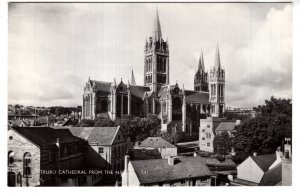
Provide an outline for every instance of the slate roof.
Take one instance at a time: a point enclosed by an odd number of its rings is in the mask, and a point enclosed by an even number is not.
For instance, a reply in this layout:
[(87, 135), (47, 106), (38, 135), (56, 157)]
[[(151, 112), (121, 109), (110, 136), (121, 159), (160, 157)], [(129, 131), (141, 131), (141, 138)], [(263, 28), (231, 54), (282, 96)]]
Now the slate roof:
[(217, 126), (216, 131), (232, 131), (236, 128), (235, 127), (236, 122), (232, 121), (224, 121), (226, 122), (222, 122)]
[(70, 127), (69, 129), (74, 136), (79, 137), (86, 140), (91, 144), (92, 143), (96, 143), (99, 145), (112, 145), (116, 135), (119, 129), (119, 127)]
[(269, 167), (273, 164), (276, 159), (276, 154), (265, 154), (267, 155), (251, 156), (250, 156), (254, 161), (264, 172), (268, 171)]
[(156, 148), (175, 148), (177, 147), (173, 145), (160, 137), (148, 137), (147, 139), (143, 140), (139, 146), (139, 147)]
[(146, 92), (150, 91), (150, 88), (148, 87), (142, 86), (138, 86), (134, 85), (136, 86), (131, 85), (130, 87), (130, 91), (132, 95), (138, 98), (143, 100), (144, 98), (145, 91)]
[(46, 146), (55, 145), (57, 141), (57, 138), (59, 138), (59, 142), (62, 143), (74, 142), (81, 141), (81, 139), (74, 136), (72, 134), (69, 129), (64, 128), (60, 128), (40, 127), (13, 127), (13, 130), (20, 134), (34, 143), (39, 146)]
[(280, 184), (282, 181), (282, 163), (280, 163), (274, 167), (270, 170), (265, 173), (260, 183), (258, 184), (261, 186), (274, 186)]
[[(133, 167), (141, 184), (152, 183), (167, 181), (171, 181), (183, 179), (188, 178), (211, 176), (212, 174), (206, 165), (200, 161), (199, 157), (177, 157), (175, 160), (174, 165), (168, 165), (168, 159), (161, 159), (141, 160), (131, 161)], [(147, 174), (144, 173), (147, 172)]]
[(110, 89), (112, 82), (108, 82), (102, 81), (91, 80), (92, 87), (94, 84), (96, 87), (96, 91), (109, 92), (110, 92)]
[(195, 102), (205, 104), (209, 104), (209, 93), (207, 92), (200, 92), (188, 90), (185, 90), (186, 100), (188, 102)]

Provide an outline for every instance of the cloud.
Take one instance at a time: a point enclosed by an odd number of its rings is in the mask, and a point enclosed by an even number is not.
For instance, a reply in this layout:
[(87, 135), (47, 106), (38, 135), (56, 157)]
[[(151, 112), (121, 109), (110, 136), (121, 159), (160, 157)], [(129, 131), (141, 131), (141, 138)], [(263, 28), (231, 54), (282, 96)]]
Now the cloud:
[[(279, 97), (288, 98), (292, 98), (292, 7), (289, 5), (280, 10), (271, 8), (268, 13), (266, 19), (255, 32), (246, 47), (237, 50), (234, 54), (237, 66), (233, 68), (228, 68), (226, 72), (236, 76), (234, 80), (232, 80), (227, 75), (227, 80), (228, 82), (226, 86), (230, 86), (227, 93), (229, 104), (237, 105), (237, 103), (247, 106), (253, 106), (263, 103), (265, 99), (269, 99), (271, 95), (276, 95)], [(239, 92), (244, 94), (246, 102), (241, 99), (237, 102), (235, 97), (231, 96), (231, 94), (237, 95), (242, 97), (243, 95), (238, 95)]]
[[(21, 4), (10, 4), (9, 11), (8, 88), (8, 103), (15, 103), (45, 106), (59, 105), (70, 106), (81, 105), (82, 99), (83, 87), (89, 76), (93, 79), (106, 81), (121, 80), (127, 81), (133, 68), (137, 83), (143, 85), (144, 49), (145, 40), (152, 30), (156, 4), (147, 3), (143, 4), (115, 4), (111, 3), (99, 4), (53, 3)], [(226, 70), (226, 104), (230, 106), (254, 106), (273, 95), (281, 97), (291, 97), (292, 78), (292, 36), (291, 5), (279, 3), (241, 4), (237, 3), (227, 4), (217, 3), (181, 4), (160, 3), (158, 7), (162, 29), (163, 37), (168, 40), (170, 48), (170, 81), (173, 85), (177, 80), (180, 85), (184, 84), (186, 89), (193, 89), (193, 79), (201, 49), (203, 50), (206, 70), (213, 64), (216, 46), (219, 42), (222, 64)]]

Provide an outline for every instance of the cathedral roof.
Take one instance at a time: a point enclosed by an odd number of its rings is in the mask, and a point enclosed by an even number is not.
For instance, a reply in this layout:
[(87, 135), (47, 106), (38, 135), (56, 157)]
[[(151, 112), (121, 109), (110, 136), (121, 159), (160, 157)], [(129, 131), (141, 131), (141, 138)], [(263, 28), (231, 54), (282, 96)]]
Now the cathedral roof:
[(91, 80), (92, 88), (95, 84), (96, 91), (109, 92), (110, 92), (110, 89), (112, 82), (108, 82), (102, 81)]
[(130, 86), (130, 91), (132, 95), (138, 98), (143, 100), (144, 98), (145, 91), (146, 92), (150, 91), (150, 88), (145, 86), (141, 86), (134, 85)]
[(205, 92), (196, 92), (198, 91), (185, 90), (186, 100), (188, 102), (193, 102), (197, 103), (208, 104), (209, 102), (209, 93)]

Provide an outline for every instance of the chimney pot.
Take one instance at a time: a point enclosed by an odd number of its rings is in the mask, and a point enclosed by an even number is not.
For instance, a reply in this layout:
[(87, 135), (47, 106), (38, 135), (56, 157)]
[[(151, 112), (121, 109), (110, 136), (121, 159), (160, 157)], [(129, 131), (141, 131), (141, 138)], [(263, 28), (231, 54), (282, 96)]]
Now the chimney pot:
[(174, 157), (169, 156), (168, 159), (168, 164), (171, 166), (175, 165), (174, 164), (174, 159), (175, 161)]

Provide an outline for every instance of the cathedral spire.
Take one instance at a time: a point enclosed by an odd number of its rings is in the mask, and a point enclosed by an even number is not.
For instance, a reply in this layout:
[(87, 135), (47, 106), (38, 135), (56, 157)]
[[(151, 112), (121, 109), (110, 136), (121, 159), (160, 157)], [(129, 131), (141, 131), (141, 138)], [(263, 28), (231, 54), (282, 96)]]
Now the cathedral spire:
[(203, 53), (201, 49), (201, 53), (199, 58), (198, 71), (200, 72), (205, 71), (204, 64)]
[(136, 85), (134, 74), (132, 69), (131, 78), (131, 85)]
[(159, 18), (158, 10), (156, 7), (156, 14), (154, 22), (154, 26), (153, 33), (155, 40), (159, 40), (162, 36), (161, 28)]
[(221, 64), (219, 50), (218, 44), (217, 46), (215, 58), (214, 67), (219, 68), (221, 68)]

